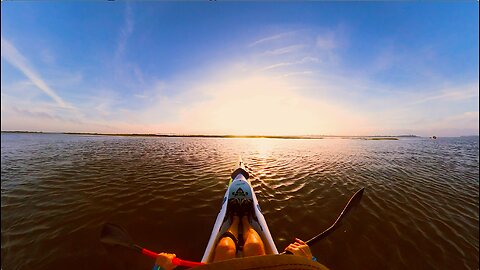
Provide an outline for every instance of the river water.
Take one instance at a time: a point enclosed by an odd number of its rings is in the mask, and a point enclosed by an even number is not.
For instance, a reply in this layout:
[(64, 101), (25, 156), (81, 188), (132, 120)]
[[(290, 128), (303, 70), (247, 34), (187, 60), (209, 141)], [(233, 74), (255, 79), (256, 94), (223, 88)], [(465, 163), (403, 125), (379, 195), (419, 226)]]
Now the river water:
[(252, 182), (276, 245), (280, 251), (295, 237), (307, 240), (332, 224), (352, 194), (361, 187), (366, 187), (361, 204), (351, 212), (341, 227), (326, 239), (313, 246), (312, 250), (320, 262), (333, 269), (479, 269), (479, 137), (429, 139), (425, 138), (404, 138), (394, 141), (343, 139), (298, 140), (294, 139), (170, 138), (63, 135), (59, 134), (23, 134), (1, 133), (1, 269), (151, 269), (153, 261), (129, 250), (105, 247), (98, 240), (104, 222), (114, 222), (126, 228), (137, 243), (155, 251), (174, 252), (180, 258), (197, 261), (201, 259), (222, 201), (231, 170), (240, 154), (253, 175)]

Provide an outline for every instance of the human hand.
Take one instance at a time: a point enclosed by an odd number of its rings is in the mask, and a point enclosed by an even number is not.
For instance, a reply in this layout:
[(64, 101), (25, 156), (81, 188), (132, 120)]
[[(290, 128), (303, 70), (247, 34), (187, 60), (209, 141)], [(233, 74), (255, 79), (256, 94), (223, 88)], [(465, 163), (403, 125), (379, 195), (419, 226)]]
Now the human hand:
[(160, 266), (162, 269), (167, 270), (171, 270), (175, 268), (177, 266), (175, 265), (174, 265), (172, 261), (176, 256), (175, 254), (165, 253), (159, 253), (156, 260), (156, 265)]
[(295, 242), (286, 247), (285, 250), (290, 252), (294, 255), (306, 257), (309, 259), (313, 258), (312, 257), (312, 254), (308, 245), (303, 241), (297, 238), (295, 238)]

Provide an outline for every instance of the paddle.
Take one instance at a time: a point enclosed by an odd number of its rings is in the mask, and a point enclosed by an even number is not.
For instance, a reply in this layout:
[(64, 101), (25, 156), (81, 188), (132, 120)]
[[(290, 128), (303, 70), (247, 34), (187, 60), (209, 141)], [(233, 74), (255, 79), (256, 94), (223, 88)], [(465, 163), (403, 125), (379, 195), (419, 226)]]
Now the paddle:
[[(336, 229), (340, 226), (341, 220), (346, 216), (348, 212), (356, 206), (360, 201), (362, 197), (364, 190), (364, 188), (362, 188), (356, 192), (350, 199), (336, 220), (331, 226), (324, 231), (305, 242), (307, 244), (310, 246), (325, 238), (329, 235)], [(284, 252), (280, 254), (292, 254), (289, 252)]]
[[(106, 223), (103, 228), (101, 232), (100, 241), (105, 244), (110, 245), (114, 245), (121, 246), (135, 250), (145, 255), (156, 259), (158, 254), (154, 252), (135, 244), (130, 236), (126, 230), (119, 226), (111, 223)], [(205, 264), (200, 262), (195, 262), (184, 260), (177, 258), (172, 259), (172, 263), (178, 266), (193, 267)]]

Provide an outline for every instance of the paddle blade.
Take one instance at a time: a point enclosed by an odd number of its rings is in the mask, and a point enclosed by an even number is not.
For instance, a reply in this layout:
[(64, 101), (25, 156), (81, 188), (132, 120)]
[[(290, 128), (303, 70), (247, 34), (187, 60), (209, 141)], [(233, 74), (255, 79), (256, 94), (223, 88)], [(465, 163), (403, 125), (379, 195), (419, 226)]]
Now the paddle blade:
[(100, 241), (105, 244), (112, 245), (118, 245), (131, 248), (133, 244), (133, 241), (129, 234), (128, 234), (126, 230), (119, 226), (111, 223), (106, 223), (103, 228), (101, 232)]

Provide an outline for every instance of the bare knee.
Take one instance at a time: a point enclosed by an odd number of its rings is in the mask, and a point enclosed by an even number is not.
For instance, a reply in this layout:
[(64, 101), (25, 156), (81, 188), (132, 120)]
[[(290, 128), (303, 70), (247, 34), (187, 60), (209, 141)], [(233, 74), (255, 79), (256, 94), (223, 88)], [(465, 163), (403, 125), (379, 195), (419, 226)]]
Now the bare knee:
[(244, 256), (254, 256), (265, 255), (265, 251), (263, 243), (261, 239), (262, 238), (253, 237), (249, 237), (246, 241), (244, 245), (243, 252), (244, 250)]
[(215, 254), (214, 261), (218, 261), (230, 259), (235, 258), (236, 254), (236, 248), (235, 244), (232, 239), (225, 237), (220, 240), (217, 245), (215, 250)]

